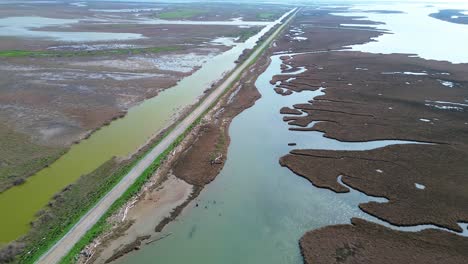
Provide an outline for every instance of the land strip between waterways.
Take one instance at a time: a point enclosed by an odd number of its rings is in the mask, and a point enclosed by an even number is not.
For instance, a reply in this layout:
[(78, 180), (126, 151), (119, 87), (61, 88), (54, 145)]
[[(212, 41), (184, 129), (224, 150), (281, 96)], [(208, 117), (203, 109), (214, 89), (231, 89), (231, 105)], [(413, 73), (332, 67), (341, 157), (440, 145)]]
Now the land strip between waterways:
[(119, 199), (125, 192), (145, 171), (149, 167), (150, 167), (157, 158), (173, 145), (173, 143), (189, 129), (196, 120), (200, 118), (213, 104), (237, 79), (245, 68), (251, 65), (255, 60), (273, 40), (289, 21), (293, 18), (296, 13), (292, 13), (286, 22), (281, 26), (264, 42), (258, 47), (254, 51), (247, 60), (246, 60), (215, 90), (187, 117), (178, 124), (170, 134), (169, 134), (152, 150), (108, 193), (102, 199), (59, 241), (46, 253), (39, 259), (38, 263), (56, 263), (60, 261), (87, 232), (111, 207), (113, 203)]

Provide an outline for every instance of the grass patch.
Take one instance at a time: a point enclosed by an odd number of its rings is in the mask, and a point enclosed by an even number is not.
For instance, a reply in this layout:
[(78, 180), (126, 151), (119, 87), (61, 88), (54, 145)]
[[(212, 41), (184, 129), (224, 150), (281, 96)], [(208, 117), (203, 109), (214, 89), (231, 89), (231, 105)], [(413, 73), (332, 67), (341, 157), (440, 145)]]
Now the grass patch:
[(172, 46), (168, 47), (156, 47), (142, 48), (120, 49), (99, 50), (81, 51), (60, 51), (44, 50), (40, 51), (20, 50), (4, 50), (0, 51), (0, 58), (21, 57), (66, 57), (89, 56), (97, 56), (118, 55), (139, 54), (156, 53), (168, 51), (175, 51), (180, 49), (180, 47)]
[(274, 19), (277, 15), (276, 13), (268, 12), (262, 12), (257, 14), (257, 18), (263, 20), (270, 20)]
[(239, 32), (239, 34), (234, 34), (229, 37), (238, 37), (237, 43), (238, 42), (244, 42), (261, 31), (261, 27), (252, 27), (250, 28), (246, 28)]
[(170, 11), (161, 13), (157, 15), (158, 18), (163, 19), (169, 19), (167, 20), (174, 19), (188, 19), (206, 13), (206, 10), (196, 9), (179, 9), (181, 10)]

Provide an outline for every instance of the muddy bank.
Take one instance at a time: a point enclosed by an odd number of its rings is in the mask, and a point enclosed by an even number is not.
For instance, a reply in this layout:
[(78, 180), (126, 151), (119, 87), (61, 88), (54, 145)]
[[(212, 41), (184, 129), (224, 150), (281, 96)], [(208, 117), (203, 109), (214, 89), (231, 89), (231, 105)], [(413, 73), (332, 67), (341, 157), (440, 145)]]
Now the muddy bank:
[(178, 177), (196, 186), (203, 186), (213, 180), (222, 168), (226, 157), (227, 148), (230, 142), (228, 132), (228, 128), (230, 123), (234, 117), (245, 109), (253, 105), (260, 95), (254, 85), (256, 77), (266, 68), (267, 55), (263, 55), (252, 68), (246, 71), (233, 89), (213, 115), (209, 118), (207, 124), (202, 125), (194, 142), (182, 155), (175, 164), (174, 169), (174, 174)]
[[(143, 193), (143, 195), (132, 200), (126, 207), (122, 208), (118, 215), (121, 219), (114, 219), (115, 222), (121, 221), (115, 228), (115, 232), (106, 239), (102, 240), (103, 243), (96, 249), (98, 253), (92, 255), (92, 258), (88, 261), (103, 262), (109, 263), (134, 250), (138, 250), (145, 243), (153, 243), (171, 234), (157, 234), (162, 230), (157, 230), (155, 235), (153, 232), (155, 223), (162, 226), (167, 223), (168, 219), (172, 219), (174, 214), (179, 212), (186, 205), (186, 201), (190, 201), (200, 190), (173, 176), (169, 176), (157, 189)], [(89, 247), (87, 252), (95, 252), (93, 248)], [(121, 232), (125, 232), (124, 236)]]
[(305, 264), (318, 263), (316, 264), (329, 263), (380, 263), (384, 264), (405, 263), (457, 263), (459, 264), (466, 263), (468, 256), (466, 249), (468, 246), (468, 240), (464, 238), (446, 232), (433, 230), (426, 230), (418, 232), (407, 232), (395, 231), (379, 225), (356, 218), (354, 218), (351, 225), (345, 225), (329, 226), (306, 233), (300, 241), (300, 245), (304, 258)]

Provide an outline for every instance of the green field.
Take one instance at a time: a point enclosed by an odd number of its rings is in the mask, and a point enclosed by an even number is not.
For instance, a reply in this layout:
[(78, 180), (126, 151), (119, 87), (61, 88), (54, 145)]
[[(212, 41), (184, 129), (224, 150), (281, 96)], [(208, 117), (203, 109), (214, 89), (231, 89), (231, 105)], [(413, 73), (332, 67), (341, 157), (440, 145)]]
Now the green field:
[(122, 49), (96, 50), (88, 51), (54, 51), (44, 50), (40, 51), (20, 50), (6, 50), (0, 51), (0, 58), (19, 57), (63, 57), (86, 56), (95, 56), (118, 55), (138, 54), (151, 53), (157, 53), (167, 51), (174, 51), (180, 49), (179, 47), (172, 46), (174, 47), (156, 47), (144, 48)]
[(243, 30), (237, 35), (233, 35), (230, 37), (238, 37), (237, 43), (238, 42), (244, 42), (250, 38), (251, 37), (257, 34), (261, 29), (260, 27), (251, 27), (253, 28), (248, 28)]
[(180, 9), (182, 10), (170, 11), (161, 13), (156, 16), (161, 19), (187, 19), (200, 15), (204, 14), (206, 12), (205, 10), (197, 9)]
[(271, 20), (275, 18), (276, 16), (276, 14), (275, 13), (267, 12), (257, 13), (257, 18), (261, 19), (262, 20)]

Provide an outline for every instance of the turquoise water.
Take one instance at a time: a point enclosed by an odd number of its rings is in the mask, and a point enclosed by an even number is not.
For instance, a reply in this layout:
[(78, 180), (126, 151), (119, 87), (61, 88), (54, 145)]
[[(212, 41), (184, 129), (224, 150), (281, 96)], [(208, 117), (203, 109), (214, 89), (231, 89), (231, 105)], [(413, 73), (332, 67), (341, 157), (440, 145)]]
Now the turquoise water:
[(223, 263), (229, 264), (240, 263), (302, 263), (297, 240), (307, 231), (332, 224), (349, 223), (351, 217), (372, 218), (359, 210), (357, 204), (373, 199), (384, 203), (385, 199), (372, 198), (355, 191), (345, 194), (337, 194), (331, 191), (314, 187), (306, 180), (279, 165), (278, 159), (289, 152), (293, 147), (286, 146), (290, 142), (298, 143), (295, 148), (305, 148), (347, 150), (365, 150), (398, 143), (412, 143), (400, 141), (379, 141), (360, 143), (347, 143), (325, 138), (318, 132), (306, 132), (290, 131), (279, 113), (280, 107), (306, 102), (324, 91), (306, 91), (283, 97), (273, 91), (274, 86), (269, 83), (273, 75), (279, 74), (281, 62), (278, 56), (273, 56), (271, 65), (258, 79), (256, 84), (263, 97), (251, 108), (246, 110), (234, 119), (229, 130), (231, 141), (225, 166), (215, 180), (205, 188), (196, 201), (192, 202), (177, 220), (166, 227), (163, 231), (172, 235), (120, 259), (117, 263), (194, 263), (198, 264)]

